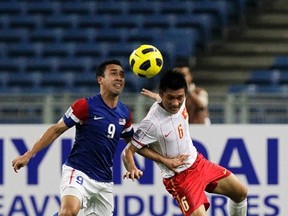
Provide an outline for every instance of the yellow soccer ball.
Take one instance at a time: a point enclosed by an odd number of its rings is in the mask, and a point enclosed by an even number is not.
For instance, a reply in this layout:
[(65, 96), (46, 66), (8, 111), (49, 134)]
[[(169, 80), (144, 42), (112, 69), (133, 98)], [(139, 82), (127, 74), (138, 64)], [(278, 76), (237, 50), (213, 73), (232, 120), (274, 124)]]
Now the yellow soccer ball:
[(161, 70), (163, 66), (163, 58), (161, 53), (155, 46), (144, 44), (146, 45), (141, 45), (132, 52), (129, 59), (129, 63), (132, 70), (136, 75), (140, 77), (149, 78), (153, 77), (158, 74)]

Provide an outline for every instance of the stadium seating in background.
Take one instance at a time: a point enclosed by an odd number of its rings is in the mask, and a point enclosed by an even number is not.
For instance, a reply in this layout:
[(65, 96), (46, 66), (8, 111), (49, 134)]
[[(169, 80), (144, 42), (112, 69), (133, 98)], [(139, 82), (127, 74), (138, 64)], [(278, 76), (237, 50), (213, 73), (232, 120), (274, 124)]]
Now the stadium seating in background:
[(277, 56), (276, 55), (275, 60), (272, 66), (270, 67), (273, 69), (282, 69), (286, 70), (284, 69), (288, 70), (288, 56)]
[(96, 78), (96, 73), (80, 73), (76, 75), (75, 74), (73, 84), (69, 90), (72, 92), (94, 92), (99, 91), (99, 86), (97, 85)]
[[(213, 22), (213, 17), (209, 15), (205, 14), (193, 15), (195, 14), (188, 14), (190, 15), (177, 16), (175, 23), (175, 27), (179, 29), (181, 28), (186, 29), (191, 31), (196, 30), (198, 35), (197, 38), (197, 45), (201, 47), (206, 47), (212, 40)], [(194, 55), (196, 54), (195, 52)]]
[[(17, 29), (3, 28), (1, 29), (0, 30), (0, 43), (7, 44), (22, 43), (26, 41), (27, 41), (28, 35), (28, 31), (24, 29)], [(47, 32), (46, 30), (45, 32)]]
[(39, 51), (42, 58), (50, 58), (52, 57), (61, 59), (64, 58), (68, 58), (69, 56), (73, 56), (74, 51), (72, 45), (64, 43), (43, 43)]
[(19, 2), (5, 1), (1, 1), (0, 4), (0, 14), (3, 15), (17, 15), (22, 13), (22, 11), (23, 7), (18, 7), (23, 5), (19, 5)]
[(125, 87), (124, 92), (140, 92), (141, 90), (142, 84), (140, 83), (144, 80), (141, 80), (146, 78), (140, 78), (136, 76), (133, 72), (128, 70), (127, 72), (126, 70), (125, 77)]
[(263, 93), (267, 93), (271, 94), (276, 93), (288, 93), (288, 85), (266, 85), (248, 84), (239, 84), (237, 85), (233, 85), (229, 87), (228, 92), (231, 93), (244, 93), (253, 94), (258, 93), (256, 94)]
[(259, 70), (254, 70), (250, 72), (250, 75), (245, 84), (233, 85), (229, 87), (229, 92), (232, 93), (244, 93), (242, 92), (249, 93), (276, 93), (274, 92), (283, 93), (288, 93), (288, 70), (270, 69), (263, 69)]
[(43, 75), (42, 73), (39, 81), (39, 85), (35, 87), (42, 87), (45, 89), (57, 92), (61, 92), (72, 89), (74, 85), (73, 80), (74, 82), (74, 74), (68, 73), (57, 73), (57, 75), (52, 75), (48, 73), (44, 73)]
[(125, 34), (125, 38), (124, 41), (135, 43), (140, 43), (140, 42), (144, 44), (153, 44), (160, 38), (159, 35), (161, 35), (162, 29), (154, 29), (156, 28), (146, 29), (144, 32), (142, 28), (140, 29), (134, 29), (130, 31), (129, 30), (129, 34)]
[(120, 16), (126, 12), (127, 10), (128, 5), (126, 1), (116, 1), (118, 2), (112, 1), (98, 1), (95, 8), (95, 13), (101, 15), (118, 16)]
[(230, 22), (233, 23), (233, 22), (236, 23), (241, 22), (245, 16), (247, 11), (247, 0), (227, 0), (228, 4), (228, 11), (230, 11), (229, 18), (230, 16)]
[(39, 73), (52, 73), (56, 68), (58, 60), (57, 59), (41, 58), (35, 58), (33, 59), (26, 59), (28, 60), (23, 59), (24, 66), (26, 73), (38, 72)]
[(163, 30), (168, 29), (173, 26), (174, 21), (172, 16), (165, 15), (161, 14), (156, 14), (158, 15), (152, 15), (148, 17), (150, 18), (143, 19), (142, 31), (145, 31), (147, 29), (161, 29)]
[(128, 14), (132, 16), (137, 15), (149, 16), (153, 15), (158, 14), (162, 4), (162, 2), (156, 1), (149, 1), (149, 3), (146, 2), (148, 1), (129, 1), (127, 5), (127, 10), (126, 8), (127, 14)]
[[(84, 15), (90, 16), (94, 14), (94, 11), (96, 7), (96, 1), (79, 1), (76, 3), (71, 4), (70, 0), (62, 3), (60, 2), (62, 1), (56, 1), (54, 2), (58, 5), (60, 6), (58, 10), (61, 10), (61, 12), (60, 11), (57, 13), (63, 13), (61, 14), (68, 15), (73, 15), (86, 16)], [(61, 4), (58, 4), (56, 3), (60, 3)]]
[(191, 8), (192, 8), (192, 13), (197, 14), (207, 14), (212, 15), (214, 23), (213, 21), (214, 32), (219, 34), (219, 37), (223, 36), (224, 33), (228, 25), (229, 15), (228, 6), (227, 2), (223, 1), (208, 1), (205, 0), (201, 1), (190, 1), (187, 6)]
[(1, 57), (0, 62), (0, 73), (6, 73), (7, 75), (11, 75), (10, 74), (18, 72), (20, 69), (19, 70), (19, 65), (18, 61), (14, 60), (8, 60), (4, 58), (2, 59)]
[[(30, 42), (45, 44), (47, 43), (49, 44), (58, 43), (60, 42), (62, 37), (63, 31), (60, 29), (51, 30), (47, 31), (47, 29), (43, 28), (39, 28), (30, 33), (29, 38)], [(28, 36), (25, 37), (28, 38)], [(9, 31), (11, 31), (10, 29)]]
[(81, 17), (78, 21), (77, 28), (78, 26), (79, 31), (83, 30), (84, 29), (95, 29), (99, 30), (107, 28), (108, 25), (110, 21), (110, 17), (107, 15), (91, 14), (93, 15), (87, 15), (81, 16)]
[(251, 72), (250, 71), (250, 75), (247, 81), (247, 84), (267, 85), (271, 85), (283, 83), (281, 81), (284, 74), (288, 72), (288, 71), (283, 72), (285, 71), (276, 70), (272, 70), (266, 69), (268, 70), (255, 70)]
[[(124, 68), (130, 72), (127, 78), (128, 91), (135, 91), (147, 86), (152, 87), (156, 85), (157, 80), (149, 80), (149, 82), (139, 79), (136, 83), (136, 78), (129, 68), (128, 59), (132, 50), (141, 44), (151, 44), (159, 48), (164, 55), (164, 67), (172, 67), (177, 60), (196, 56), (199, 48), (204, 48), (217, 38), (215, 32), (222, 36), (232, 17), (240, 17), (245, 11), (246, 0), (199, 0), (195, 1), (187, 0), (157, 0), (148, 2), (143, 0), (101, 1), (77, 1), (72, 4), (68, 1), (59, 0), (47, 1), (42, 0), (36, 1), (0, 1), (0, 64), (1, 90), (11, 87), (16, 92), (22, 87), (28, 86), (37, 91), (42, 87), (48, 91), (63, 90), (59, 86), (64, 87), (71, 91), (78, 87), (83, 90), (93, 89), (95, 70), (99, 62), (108, 58), (118, 58), (123, 61)], [(59, 83), (55, 82), (54, 78), (49, 79), (49, 73), (51, 77), (59, 75)], [(89, 80), (93, 76), (93, 82)]]
[(161, 37), (157, 40), (156, 41), (156, 45), (162, 53), (164, 57), (164, 63), (167, 67), (171, 67), (175, 64), (177, 60), (182, 60), (187, 58), (187, 56), (194, 56), (196, 53), (197, 47), (197, 43), (199, 39), (199, 37), (198, 32), (192, 29), (173, 28), (168, 30), (163, 31)]

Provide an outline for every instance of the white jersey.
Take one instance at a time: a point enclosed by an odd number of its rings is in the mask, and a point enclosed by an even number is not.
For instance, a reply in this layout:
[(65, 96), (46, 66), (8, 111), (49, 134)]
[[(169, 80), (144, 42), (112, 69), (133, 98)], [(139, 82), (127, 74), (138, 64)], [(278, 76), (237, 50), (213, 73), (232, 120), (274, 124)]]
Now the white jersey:
[[(187, 111), (185, 107), (185, 101), (182, 105), (180, 109), (177, 114), (172, 114), (168, 112), (156, 102), (151, 106), (151, 107), (147, 115), (141, 122), (135, 133), (131, 142), (135, 146), (140, 149), (144, 146), (147, 145), (160, 154), (168, 158), (177, 156), (183, 154), (189, 155), (187, 161), (190, 165), (184, 165), (177, 168), (176, 171), (180, 172), (188, 168), (193, 164), (196, 159), (197, 155), (197, 151), (195, 147), (192, 142), (189, 130), (188, 115)], [(163, 178), (168, 178), (176, 174), (161, 163), (157, 163), (160, 168)]]

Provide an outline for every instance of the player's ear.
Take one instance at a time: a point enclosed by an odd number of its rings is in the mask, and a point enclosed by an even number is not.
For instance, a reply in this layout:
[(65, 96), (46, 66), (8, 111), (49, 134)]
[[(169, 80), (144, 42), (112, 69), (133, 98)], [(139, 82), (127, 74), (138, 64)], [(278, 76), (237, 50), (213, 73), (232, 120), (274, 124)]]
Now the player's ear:
[(104, 76), (97, 76), (96, 79), (97, 83), (100, 85), (102, 81), (103, 77)]

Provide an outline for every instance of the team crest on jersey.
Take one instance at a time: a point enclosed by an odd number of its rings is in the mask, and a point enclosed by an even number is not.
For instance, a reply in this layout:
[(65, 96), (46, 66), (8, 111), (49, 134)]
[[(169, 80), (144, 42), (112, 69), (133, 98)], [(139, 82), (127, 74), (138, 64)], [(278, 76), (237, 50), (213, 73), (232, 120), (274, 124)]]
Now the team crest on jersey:
[(188, 113), (186, 108), (184, 108), (182, 112), (182, 115), (186, 121), (187, 117), (188, 119)]
[(143, 135), (143, 132), (139, 129), (137, 129), (135, 133), (134, 132), (133, 137), (137, 140), (139, 140), (141, 136), (142, 133)]
[(120, 118), (119, 121), (119, 125), (125, 125), (126, 123), (126, 119)]

